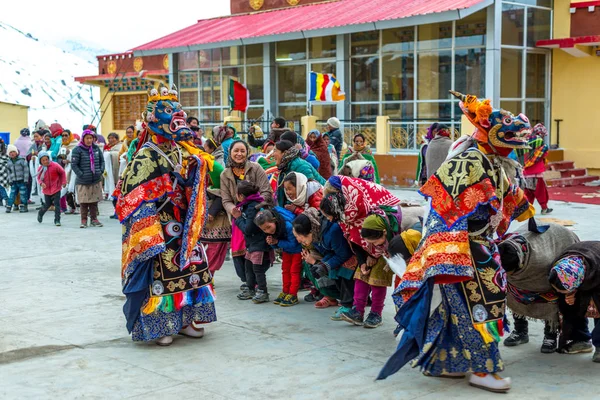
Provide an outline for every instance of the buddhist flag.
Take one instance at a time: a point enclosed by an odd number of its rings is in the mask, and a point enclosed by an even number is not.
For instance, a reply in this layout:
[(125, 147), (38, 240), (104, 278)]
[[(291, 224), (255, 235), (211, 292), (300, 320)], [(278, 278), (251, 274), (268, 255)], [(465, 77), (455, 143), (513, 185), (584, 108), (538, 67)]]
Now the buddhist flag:
[(230, 110), (234, 111), (234, 110), (243, 112), (245, 113), (247, 111), (250, 100), (249, 97), (249, 91), (246, 86), (242, 85), (240, 82), (230, 79), (229, 94)]
[(345, 94), (342, 89), (339, 82), (333, 74), (322, 74), (314, 72), (310, 72), (310, 90), (309, 101), (320, 102), (332, 102), (345, 100)]

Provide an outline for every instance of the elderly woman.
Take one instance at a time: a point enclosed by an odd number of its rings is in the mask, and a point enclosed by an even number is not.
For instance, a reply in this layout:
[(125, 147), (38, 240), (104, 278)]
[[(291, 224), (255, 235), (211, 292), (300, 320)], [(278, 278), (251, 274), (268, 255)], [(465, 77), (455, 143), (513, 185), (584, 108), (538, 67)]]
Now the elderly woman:
[[(222, 200), (222, 206), (230, 217), (234, 219), (241, 217), (241, 212), (237, 205), (237, 185), (239, 181), (247, 180), (257, 185), (260, 189), (260, 194), (268, 203), (272, 203), (273, 199), (272, 191), (266, 173), (260, 165), (254, 162), (248, 161), (249, 149), (248, 144), (242, 140), (238, 140), (233, 142), (228, 150), (229, 156), (227, 167), (221, 175), (220, 184), (221, 188), (220, 193)], [(245, 270), (245, 256), (246, 250), (243, 234), (239, 228), (234, 224), (232, 224), (232, 232), (231, 247), (234, 264), (236, 272), (242, 283), (239, 291), (244, 292), (247, 288)]]
[(100, 227), (104, 226), (97, 220), (98, 212), (98, 202), (102, 200), (102, 178), (105, 167), (104, 159), (100, 149), (95, 143), (96, 135), (92, 130), (87, 130), (82, 133), (82, 139), (78, 146), (73, 150), (71, 163), (72, 169), (76, 176), (76, 187), (77, 197), (81, 207), (81, 223), (80, 228), (88, 228), (88, 214), (91, 221), (91, 226), (96, 227)]
[(325, 179), (329, 179), (330, 176), (332, 176), (331, 160), (330, 158), (327, 144), (324, 140), (322, 135), (320, 131), (315, 129), (310, 131), (307, 138), (306, 143), (314, 153), (318, 160), (320, 164), (318, 170), (319, 174)]
[[(380, 180), (376, 162), (371, 150), (366, 141), (365, 136), (361, 133), (357, 133), (353, 139), (353, 147), (350, 148), (348, 154), (345, 155), (340, 164), (339, 170), (342, 171), (349, 162), (359, 160), (368, 160), (373, 170), (372, 174), (374, 179), (367, 179), (380, 184)], [(355, 163), (349, 169), (357, 171), (365, 167), (364, 163)], [(358, 177), (354, 172), (352, 176)], [(370, 177), (371, 174), (364, 174)], [(356, 166), (360, 164), (360, 167)]]

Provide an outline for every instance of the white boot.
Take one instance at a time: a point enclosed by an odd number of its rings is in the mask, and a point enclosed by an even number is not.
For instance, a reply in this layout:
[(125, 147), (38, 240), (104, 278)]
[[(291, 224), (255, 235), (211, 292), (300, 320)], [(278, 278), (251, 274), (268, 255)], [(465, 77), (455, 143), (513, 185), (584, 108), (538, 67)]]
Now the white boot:
[(173, 342), (173, 337), (171, 336), (164, 336), (166, 337), (162, 337), (156, 340), (156, 344), (160, 346), (170, 346)]
[(190, 325), (183, 327), (179, 334), (193, 338), (202, 338), (204, 335), (204, 328), (202, 327), (197, 327), (196, 328), (195, 323), (191, 323)]
[(479, 376), (476, 374), (471, 374), (469, 381), (469, 385), (485, 390), (498, 393), (504, 393), (509, 391), (511, 387), (511, 378), (502, 378), (497, 374), (487, 374), (483, 376)]

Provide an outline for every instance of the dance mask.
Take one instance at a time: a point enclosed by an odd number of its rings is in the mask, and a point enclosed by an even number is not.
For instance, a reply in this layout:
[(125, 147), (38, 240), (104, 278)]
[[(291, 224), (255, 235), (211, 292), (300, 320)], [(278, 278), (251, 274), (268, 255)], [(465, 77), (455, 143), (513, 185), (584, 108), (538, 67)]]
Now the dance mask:
[(193, 136), (192, 131), (187, 127), (186, 122), (187, 116), (178, 100), (178, 94), (177, 89), (174, 84), (170, 91), (167, 87), (154, 88), (150, 89), (148, 93), (149, 97), (146, 109), (142, 115), (147, 124), (147, 128), (154, 134), (160, 135), (163, 138), (177, 142), (192, 140)]

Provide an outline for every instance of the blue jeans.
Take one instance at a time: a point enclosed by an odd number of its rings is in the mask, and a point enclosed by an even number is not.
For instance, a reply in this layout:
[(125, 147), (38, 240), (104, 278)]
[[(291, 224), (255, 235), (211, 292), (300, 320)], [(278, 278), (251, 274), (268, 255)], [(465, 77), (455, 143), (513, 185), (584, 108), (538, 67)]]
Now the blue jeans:
[(11, 189), (7, 207), (12, 207), (16, 198), (18, 192), (20, 195), (21, 204), (27, 206), (29, 198), (27, 183), (23, 181), (16, 181), (11, 184)]
[(9, 198), (5, 188), (1, 185), (0, 186), (0, 200), (8, 200), (8, 198)]

